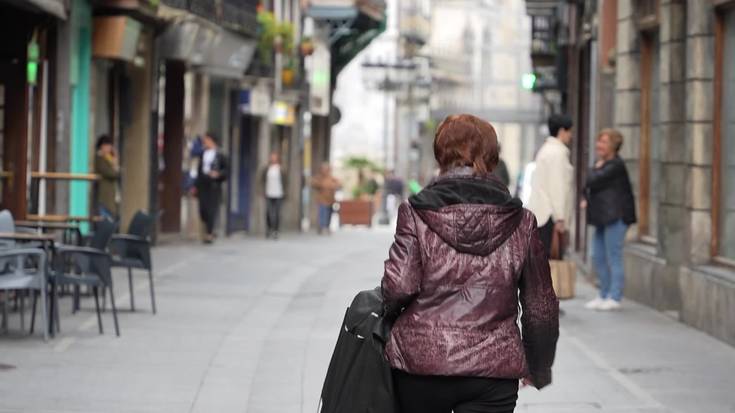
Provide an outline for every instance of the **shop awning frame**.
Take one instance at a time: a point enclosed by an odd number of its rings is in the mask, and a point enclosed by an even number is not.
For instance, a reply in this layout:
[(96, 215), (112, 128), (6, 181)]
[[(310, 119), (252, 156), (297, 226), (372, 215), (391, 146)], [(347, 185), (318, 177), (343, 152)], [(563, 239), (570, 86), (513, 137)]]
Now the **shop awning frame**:
[(68, 17), (66, 2), (62, 0), (0, 0), (0, 2), (7, 3), (17, 7), (32, 11), (45, 13), (65, 21)]

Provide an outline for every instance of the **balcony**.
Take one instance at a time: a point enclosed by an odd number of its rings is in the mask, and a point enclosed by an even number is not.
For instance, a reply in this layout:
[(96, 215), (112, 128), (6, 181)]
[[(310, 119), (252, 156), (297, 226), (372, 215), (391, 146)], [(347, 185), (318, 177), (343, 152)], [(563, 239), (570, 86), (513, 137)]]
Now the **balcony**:
[(556, 22), (553, 15), (531, 15), (531, 56), (533, 67), (544, 67), (553, 66), (556, 61), (556, 57), (558, 50), (558, 42), (556, 26)]
[(178, 9), (185, 10), (189, 12), (219, 25), (237, 32), (251, 36), (256, 36), (257, 24), (257, 10), (258, 0), (162, 0), (161, 2), (166, 5)]
[(402, 38), (410, 44), (420, 47), (426, 44), (430, 35), (431, 25), (431, 21), (430, 8), (424, 6), (424, 2), (419, 0), (404, 1), (400, 3), (400, 9), (399, 30)]

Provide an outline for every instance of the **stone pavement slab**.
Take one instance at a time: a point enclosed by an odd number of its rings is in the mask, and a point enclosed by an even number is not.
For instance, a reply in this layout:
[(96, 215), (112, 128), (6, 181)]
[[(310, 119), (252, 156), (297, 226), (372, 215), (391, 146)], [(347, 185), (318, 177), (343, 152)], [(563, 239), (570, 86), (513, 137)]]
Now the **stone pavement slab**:
[[(177, 245), (155, 248), (158, 315), (151, 315), (145, 274), (136, 277), (136, 313), (125, 311), (120, 314), (121, 338), (114, 337), (109, 310), (103, 318), (107, 334), (98, 335), (91, 299), (83, 300), (83, 311), (71, 316), (69, 298), (62, 300), (62, 335), (48, 342), (18, 332), (18, 315), (11, 313), (11, 335), (0, 335), (0, 363), (15, 366), (8, 370), (0, 370), (0, 412), (234, 412), (277, 413), (316, 412), (321, 386), (345, 309), (356, 292), (377, 286), (392, 234), (386, 230), (353, 229), (328, 237), (289, 235), (277, 242), (241, 237), (220, 240), (215, 246)], [(580, 283), (580, 297), (561, 304), (566, 311), (554, 373), (555, 383), (542, 391), (522, 389), (517, 412), (735, 413), (735, 349), (647, 308), (629, 302), (620, 313), (596, 313), (583, 310), (583, 302), (594, 294), (590, 287)], [(129, 307), (125, 272), (116, 272), (116, 297), (121, 310)]]

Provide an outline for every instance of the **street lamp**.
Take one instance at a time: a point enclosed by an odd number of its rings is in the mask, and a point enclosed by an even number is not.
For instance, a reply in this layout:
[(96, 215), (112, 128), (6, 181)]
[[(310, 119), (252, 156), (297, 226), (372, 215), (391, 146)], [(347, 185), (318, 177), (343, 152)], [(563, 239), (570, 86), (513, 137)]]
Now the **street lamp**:
[[(388, 123), (389, 113), (389, 102), (392, 93), (407, 89), (414, 80), (416, 75), (416, 65), (413, 61), (395, 61), (394, 62), (382, 61), (375, 62), (365, 61), (362, 64), (362, 69), (363, 81), (367, 88), (384, 92), (383, 131), (383, 158), (384, 168), (388, 168), (389, 160), (388, 152), (389, 142), (389, 127)], [(382, 193), (380, 217), (378, 221), (380, 225), (389, 225), (390, 221), (387, 209), (387, 201), (384, 184)]]

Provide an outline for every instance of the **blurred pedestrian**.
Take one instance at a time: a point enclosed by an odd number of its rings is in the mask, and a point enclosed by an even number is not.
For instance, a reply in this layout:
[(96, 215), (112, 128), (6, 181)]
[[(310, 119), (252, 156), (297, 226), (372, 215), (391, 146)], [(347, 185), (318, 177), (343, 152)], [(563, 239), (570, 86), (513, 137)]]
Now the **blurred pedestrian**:
[(506, 187), (510, 185), (510, 178), (508, 169), (506, 164), (502, 158), (499, 158), (498, 164), (493, 172)]
[(287, 175), (287, 171), (282, 167), (279, 154), (276, 152), (271, 152), (269, 159), (269, 163), (261, 172), (261, 182), (266, 202), (266, 238), (270, 238), (277, 239), (280, 228), (280, 213), (282, 201), (285, 198), (287, 185), (286, 183)]
[(552, 115), (548, 121), (550, 135), (539, 150), (535, 159), (535, 167), (532, 175), (530, 193), (527, 208), (535, 214), (540, 231), (540, 237), (549, 255), (554, 231), (563, 234), (572, 217), (573, 205), (572, 196), (574, 192), (573, 187), (573, 168), (570, 162), (570, 151), (569, 146), (572, 140), (572, 119), (566, 115)]
[[(400, 205), (395, 238), (385, 265), (382, 287), (387, 316), (397, 316), (384, 354), (392, 367), (400, 406), (403, 413), (514, 412), (520, 380), (541, 389), (551, 383), (551, 371), (558, 335), (558, 301), (552, 287), (548, 262), (538, 235), (535, 219), (492, 173), (498, 161), (497, 135), (490, 124), (471, 115), (455, 115), (447, 118), (438, 127), (434, 142), (435, 157), (441, 169), (440, 176), (419, 193)], [(521, 308), (521, 332), (518, 324), (519, 304)]]
[(204, 134), (202, 140), (203, 150), (200, 156), (198, 164), (197, 175), (195, 182), (195, 191), (199, 201), (199, 211), (200, 217), (204, 225), (204, 234), (202, 239), (204, 243), (212, 243), (216, 237), (215, 228), (217, 220), (221, 198), (221, 184), (227, 179), (228, 171), (228, 159), (220, 150), (218, 146), (217, 138), (212, 132)]
[(630, 180), (624, 161), (617, 155), (623, 143), (623, 135), (615, 129), (604, 129), (598, 135), (595, 148), (597, 159), (587, 176), (585, 186), (585, 198), (581, 206), (587, 210), (587, 222), (595, 228), (593, 248), (593, 262), (599, 282), (599, 296), (586, 304), (585, 308), (599, 310), (615, 310), (620, 308), (624, 284), (623, 245), (628, 227), (636, 221), (635, 203)]
[(118, 161), (112, 139), (107, 135), (101, 135), (98, 139), (96, 145), (96, 153), (94, 165), (94, 171), (100, 178), (96, 184), (95, 199), (95, 203), (98, 213), (102, 216), (115, 220), (118, 218), (118, 183), (120, 176), (120, 170)]
[(329, 163), (325, 162), (320, 167), (319, 173), (312, 179), (312, 186), (316, 194), (316, 200), (318, 207), (318, 230), (319, 234), (325, 233), (330, 234), (330, 224), (334, 205), (336, 201), (335, 195), (341, 185), (338, 179), (333, 176), (331, 170)]
[(397, 215), (397, 210), (404, 197), (405, 187), (404, 181), (396, 175), (394, 170), (389, 170), (384, 176), (384, 193), (386, 205), (386, 209), (391, 217), (394, 219)]

